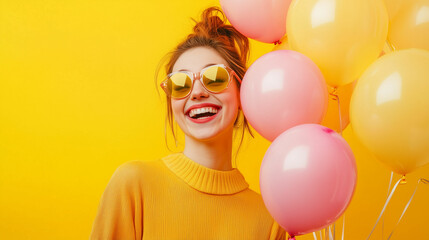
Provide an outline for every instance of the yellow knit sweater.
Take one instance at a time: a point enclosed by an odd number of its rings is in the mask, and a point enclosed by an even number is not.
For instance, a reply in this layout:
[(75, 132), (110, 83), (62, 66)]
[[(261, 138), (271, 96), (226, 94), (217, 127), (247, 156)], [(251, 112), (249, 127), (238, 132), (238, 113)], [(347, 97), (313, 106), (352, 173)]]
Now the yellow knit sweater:
[(182, 153), (177, 153), (155, 161), (130, 161), (119, 166), (111, 178), (101, 198), (96, 217), (93, 224), (90, 239), (105, 240), (113, 239), (118, 240), (134, 240), (139, 239), (150, 240), (199, 239), (239, 240), (286, 239), (286, 233), (272, 218), (263, 203), (261, 196), (248, 188), (248, 184), (240, 172), (236, 169), (229, 171), (221, 171), (210, 169), (196, 163), (188, 158)]

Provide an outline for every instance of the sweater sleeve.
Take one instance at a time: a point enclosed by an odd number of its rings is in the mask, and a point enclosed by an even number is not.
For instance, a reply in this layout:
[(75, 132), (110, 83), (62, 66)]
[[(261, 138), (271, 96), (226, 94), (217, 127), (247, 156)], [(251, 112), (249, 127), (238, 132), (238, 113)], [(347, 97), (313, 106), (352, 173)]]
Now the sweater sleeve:
[(275, 220), (271, 229), (271, 232), (269, 240), (287, 240), (288, 235), (284, 229), (280, 226), (279, 225)]
[(119, 166), (112, 176), (102, 196), (98, 207), (98, 211), (93, 224), (89, 240), (111, 240), (115, 239), (128, 240), (133, 240), (142, 239), (143, 231), (143, 200), (141, 182), (141, 172), (137, 161), (130, 161)]

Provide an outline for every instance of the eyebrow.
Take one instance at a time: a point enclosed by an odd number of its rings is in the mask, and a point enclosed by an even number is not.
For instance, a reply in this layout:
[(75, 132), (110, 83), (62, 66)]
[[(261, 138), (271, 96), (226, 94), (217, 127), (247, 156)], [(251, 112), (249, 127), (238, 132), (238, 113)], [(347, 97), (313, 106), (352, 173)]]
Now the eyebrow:
[[(215, 65), (219, 65), (216, 63), (217, 64), (213, 63), (211, 63), (206, 65), (201, 69), (203, 69), (210, 66)], [(186, 69), (181, 69), (177, 71), (182, 72), (180, 71), (192, 72), (190, 70)]]

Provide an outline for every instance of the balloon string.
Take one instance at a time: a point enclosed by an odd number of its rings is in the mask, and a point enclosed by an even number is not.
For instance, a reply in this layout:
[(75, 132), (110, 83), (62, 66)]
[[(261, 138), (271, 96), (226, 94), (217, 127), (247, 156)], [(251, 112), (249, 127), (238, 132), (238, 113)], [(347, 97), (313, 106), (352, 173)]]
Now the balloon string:
[(336, 228), (335, 230), (336, 224), (334, 221), (333, 228), (333, 240), (335, 240), (335, 234)]
[(329, 240), (333, 240), (332, 236), (331, 227), (329, 226), (325, 228), (325, 239)]
[(343, 131), (342, 120), (341, 114), (340, 99), (338, 95), (337, 97), (338, 107), (339, 114), (339, 118), (340, 132), (341, 137), (342, 135), (342, 129)]
[(411, 197), (405, 207), (401, 215), (392, 231), (387, 239), (388, 240), (389, 240), (398, 226), (399, 223), (404, 215), (410, 204), (416, 192), (420, 182), (422, 182), (424, 184), (429, 184), (429, 180), (421, 178), (421, 179), (418, 180), (417, 185)]
[[(393, 178), (393, 172), (392, 170), (390, 177), (389, 185), (388, 186), (388, 190), (386, 194), (386, 199), (388, 198), (391, 185)], [(381, 239), (384, 239), (384, 222), (385, 218), (383, 216), (382, 221), (382, 226)]]
[(329, 237), (327, 227), (323, 230), (325, 230), (325, 236), (324, 234), (325, 240), (329, 240)]
[(344, 240), (345, 225), (345, 214), (343, 215), (343, 219), (342, 234), (342, 240)]
[(313, 234), (314, 240), (318, 240), (315, 232), (313, 232)]
[(388, 197), (380, 214), (375, 224), (368, 237), (367, 236), (367, 240), (369, 239), (378, 223), (382, 216), (390, 200), (398, 185), (401, 181), (401, 179), (399, 179), (394, 186)]
[(323, 240), (322, 233), (322, 231), (319, 231), (319, 235), (321, 240)]
[(340, 99), (338, 94), (337, 93), (338, 88), (336, 87), (334, 87), (333, 91), (329, 94), (334, 97), (332, 99), (337, 101), (338, 105), (339, 122), (339, 132), (342, 137), (342, 121), (341, 114)]
[(391, 44), (389, 40), (386, 40), (386, 44), (387, 44), (389, 48), (392, 52), (396, 50), (396, 48)]

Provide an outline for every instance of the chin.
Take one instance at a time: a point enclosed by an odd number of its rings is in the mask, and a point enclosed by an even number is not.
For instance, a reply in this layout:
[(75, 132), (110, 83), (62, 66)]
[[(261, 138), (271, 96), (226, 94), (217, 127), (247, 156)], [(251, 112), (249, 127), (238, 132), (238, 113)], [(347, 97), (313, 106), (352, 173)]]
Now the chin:
[(214, 139), (218, 136), (222, 134), (220, 132), (216, 133), (217, 132), (212, 132), (201, 130), (203, 131), (197, 131), (199, 132), (189, 134), (189, 136), (193, 138), (194, 139), (201, 141), (209, 141)]
[(209, 141), (214, 140), (220, 137), (228, 136), (228, 133), (233, 131), (233, 127), (228, 127), (221, 130), (219, 129), (216, 130), (218, 131), (213, 131), (213, 129), (205, 128), (207, 129), (198, 129), (200, 130), (195, 129), (194, 131), (190, 131), (188, 135), (190, 137), (196, 140), (201, 141)]

